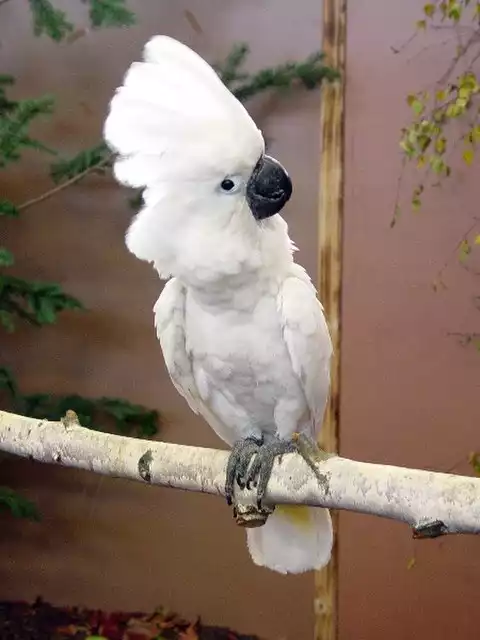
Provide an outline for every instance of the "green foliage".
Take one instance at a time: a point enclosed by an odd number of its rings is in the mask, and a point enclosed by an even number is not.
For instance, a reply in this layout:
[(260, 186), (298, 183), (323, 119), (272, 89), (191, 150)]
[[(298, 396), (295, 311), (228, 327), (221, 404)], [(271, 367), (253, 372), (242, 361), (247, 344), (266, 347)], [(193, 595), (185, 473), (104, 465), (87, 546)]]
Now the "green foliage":
[[(454, 32), (458, 34), (456, 50), (444, 73), (436, 82), (434, 91), (420, 91), (409, 94), (406, 99), (412, 111), (412, 120), (401, 132), (400, 147), (406, 161), (413, 164), (423, 177), (420, 186), (424, 191), (426, 177), (433, 176), (433, 184), (437, 185), (452, 174), (452, 161), (457, 153), (466, 166), (471, 166), (475, 160), (476, 148), (480, 140), (480, 77), (475, 64), (480, 57), (480, 3), (469, 0), (439, 0), (423, 5), (423, 19), (417, 21), (416, 26), (419, 32), (435, 29), (458, 29), (460, 23), (468, 29), (468, 38), (462, 36), (461, 32)], [(414, 210), (418, 210), (423, 204), (418, 192), (412, 194), (411, 203)], [(458, 136), (459, 125), (463, 131)]]
[(58, 284), (29, 281), (9, 275), (0, 275), (0, 308), (9, 313), (12, 321), (17, 317), (37, 326), (49, 325), (55, 323), (60, 312), (67, 310), (83, 309), (82, 303), (74, 297), (64, 292)]
[(6, 487), (0, 487), (0, 510), (7, 510), (14, 516), (18, 518), (23, 518), (38, 521), (40, 520), (40, 515), (36, 506), (30, 501), (11, 489)]
[(56, 153), (38, 140), (31, 137), (28, 132), (29, 127), (38, 116), (51, 114), (53, 110), (53, 101), (51, 97), (46, 96), (41, 98), (23, 100), (19, 102), (11, 103), (0, 114), (0, 167), (5, 167), (8, 163), (19, 160), (21, 156), (21, 152), (27, 148), (43, 151), (53, 154)]
[(480, 476), (480, 453), (476, 452), (472, 452), (469, 457), (469, 461), (475, 473)]
[(33, 21), (33, 29), (36, 36), (46, 35), (55, 41), (59, 42), (73, 31), (73, 25), (67, 18), (65, 12), (55, 8), (49, 0), (29, 0), (30, 7)]
[[(410, 202), (413, 211), (419, 211), (423, 204), (423, 196), (428, 186), (439, 186), (443, 180), (456, 178), (451, 165), (456, 158), (461, 158), (465, 167), (470, 167), (474, 164), (480, 139), (480, 71), (478, 62), (480, 58), (480, 3), (467, 0), (440, 0), (423, 5), (423, 18), (416, 23), (417, 33), (440, 28), (454, 30), (457, 42), (455, 52), (444, 73), (435, 83), (435, 91), (414, 91), (405, 98), (412, 112), (411, 122), (401, 130), (400, 148), (404, 159), (403, 167), (411, 164), (419, 176), (418, 184), (411, 193)], [(475, 229), (478, 225), (478, 217), (459, 242), (456, 254), (461, 264), (466, 268), (473, 253), (480, 245), (479, 236)], [(396, 225), (400, 216), (399, 189), (390, 226)], [(437, 277), (433, 286), (436, 291), (444, 287)], [(457, 30), (461, 26), (467, 28), (468, 37)]]
[(93, 169), (101, 170), (101, 167), (105, 168), (110, 161), (111, 153), (104, 143), (99, 143), (93, 147), (82, 151), (70, 159), (65, 159), (58, 161), (51, 166), (51, 178), (57, 183), (67, 180)]
[(2, 247), (0, 247), (0, 267), (7, 267), (13, 265), (14, 261), (14, 258), (12, 253), (8, 250)]
[[(49, 0), (29, 0), (33, 23), (34, 35), (39, 36), (45, 35), (58, 43), (73, 34), (75, 28), (65, 12), (55, 8)], [(135, 21), (135, 16), (126, 6), (125, 0), (89, 0), (89, 11), (90, 23), (93, 28), (131, 26)]]
[(104, 430), (108, 427), (121, 434), (146, 438), (152, 437), (156, 434), (160, 419), (158, 412), (127, 401), (123, 399), (109, 397), (87, 398), (74, 394), (60, 395), (40, 393), (28, 394), (22, 393), (11, 371), (5, 367), (0, 367), (0, 391), (3, 391), (4, 405), (13, 412), (35, 418), (57, 421), (64, 417), (68, 410), (73, 410), (77, 415), (81, 425), (96, 430)]
[(281, 90), (290, 89), (297, 83), (307, 89), (312, 89), (319, 86), (323, 80), (332, 82), (339, 77), (339, 73), (323, 63), (325, 57), (322, 52), (317, 52), (309, 56), (306, 60), (299, 62), (289, 62), (273, 67), (261, 70), (253, 74), (249, 74), (242, 70), (249, 52), (249, 46), (245, 43), (241, 43), (234, 46), (224, 63), (215, 67), (219, 75), (226, 85), (239, 100), (243, 102), (267, 90)]
[(90, 0), (90, 18), (92, 26), (97, 28), (102, 27), (115, 27), (130, 26), (135, 24), (135, 15), (125, 7), (125, 0)]
[[(75, 394), (62, 395), (44, 393), (26, 394), (21, 391), (12, 374), (6, 367), (0, 367), (0, 387), (2, 406), (17, 413), (44, 419), (59, 420), (69, 410), (75, 410), (82, 425), (92, 428), (103, 428), (110, 426), (117, 432), (151, 438), (156, 432), (159, 421), (158, 412), (119, 398), (85, 398)], [(14, 256), (6, 247), (0, 247), (0, 325), (8, 332), (14, 331), (19, 321), (23, 321), (38, 327), (55, 323), (62, 311), (83, 309), (83, 305), (78, 299), (63, 291), (59, 284), (26, 280), (7, 271), (14, 265)], [(30, 149), (57, 156), (55, 151), (30, 135), (30, 126), (43, 116), (51, 116), (54, 110), (54, 100), (48, 96), (32, 99), (12, 100), (7, 92), (14, 84), (14, 77), (0, 74), (0, 169), (20, 160), (24, 151)], [(55, 8), (49, 0), (29, 0), (32, 16), (34, 33), (38, 36), (44, 35), (57, 42), (65, 39), (74, 34), (75, 27), (69, 20), (65, 12)], [(52, 166), (51, 173), (55, 182), (64, 182), (91, 170), (107, 167), (109, 155), (105, 145), (99, 144), (95, 148), (83, 152), (70, 161), (59, 160)], [(134, 22), (134, 15), (125, 7), (125, 0), (89, 0), (90, 19), (92, 28), (127, 26)], [(0, 488), (0, 507), (19, 517), (38, 519), (38, 511), (32, 503), (8, 488)], [(5, 198), (0, 198), (0, 218), (17, 218), (27, 205), (17, 205)]]
[(11, 109), (15, 106), (15, 102), (8, 99), (6, 95), (6, 87), (10, 87), (14, 84), (14, 80), (13, 76), (8, 75), (4, 74), (0, 74), (0, 114), (6, 113), (7, 111)]
[(32, 417), (58, 421), (66, 414), (67, 410), (73, 410), (77, 415), (81, 425), (97, 430), (105, 430), (105, 425), (111, 424), (114, 430), (125, 435), (134, 435), (145, 438), (155, 436), (159, 421), (159, 415), (157, 411), (148, 409), (140, 405), (133, 404), (125, 400), (111, 397), (103, 397), (90, 399), (75, 394), (63, 396), (58, 396), (43, 394), (31, 394), (23, 396), (24, 409), (23, 413)]
[[(466, 115), (476, 103), (476, 96), (480, 91), (480, 87), (476, 75), (470, 70), (457, 77), (454, 84), (449, 84), (444, 88), (437, 90), (434, 96), (426, 92), (408, 95), (407, 100), (415, 116), (411, 124), (403, 130), (400, 145), (408, 160), (415, 160), (417, 168), (422, 169), (427, 166), (439, 177), (449, 177), (452, 169), (446, 159), (451, 146), (455, 144), (449, 134), (449, 128), (452, 122)], [(462, 156), (464, 161), (468, 166), (472, 164), (475, 152), (475, 146), (480, 140), (480, 120), (477, 121), (478, 109), (477, 114), (469, 123), (462, 135)]]
[(231, 51), (228, 55), (223, 63), (212, 65), (226, 86), (232, 87), (235, 82), (239, 81), (243, 81), (248, 78), (248, 74), (240, 70), (246, 59), (249, 52), (249, 46), (245, 43), (238, 43), (233, 46)]
[(14, 204), (8, 200), (4, 199), (0, 199), (0, 216), (8, 217), (12, 217), (16, 218), (19, 214), (18, 208)]
[(4, 367), (0, 367), (0, 390), (6, 391), (11, 400), (15, 402), (19, 394), (18, 387), (14, 378), (10, 371)]

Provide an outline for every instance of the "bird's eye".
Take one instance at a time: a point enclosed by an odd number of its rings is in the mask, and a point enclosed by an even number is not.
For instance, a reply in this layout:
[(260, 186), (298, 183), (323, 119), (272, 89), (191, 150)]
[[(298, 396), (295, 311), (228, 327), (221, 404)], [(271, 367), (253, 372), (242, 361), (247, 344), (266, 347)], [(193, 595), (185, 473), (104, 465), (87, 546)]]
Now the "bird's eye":
[(234, 184), (233, 180), (226, 178), (228, 179), (224, 179), (221, 184), (221, 188), (225, 191), (231, 191), (235, 186), (235, 182)]
[(232, 177), (227, 177), (223, 179), (220, 185), (220, 189), (225, 193), (233, 193), (237, 191), (240, 186), (241, 182), (240, 178)]

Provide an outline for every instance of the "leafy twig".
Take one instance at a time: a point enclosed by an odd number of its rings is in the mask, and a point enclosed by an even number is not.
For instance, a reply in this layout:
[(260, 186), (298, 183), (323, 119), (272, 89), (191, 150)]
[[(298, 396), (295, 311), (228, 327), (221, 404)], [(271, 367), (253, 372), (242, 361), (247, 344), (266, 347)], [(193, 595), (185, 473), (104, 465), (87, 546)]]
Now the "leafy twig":
[(444, 284), (442, 276), (449, 265), (453, 257), (457, 256), (461, 250), (468, 238), (479, 222), (479, 219), (475, 217), (473, 223), (469, 223), (467, 230), (463, 234), (460, 239), (456, 244), (453, 250), (437, 273), (434, 280), (433, 285), (434, 290), (438, 290), (438, 287), (446, 288), (446, 285)]
[(112, 156), (108, 156), (100, 161), (95, 165), (89, 167), (83, 171), (73, 176), (64, 182), (58, 185), (38, 196), (24, 202), (17, 207), (17, 211), (23, 211), (46, 200), (83, 179), (89, 174), (107, 165)]

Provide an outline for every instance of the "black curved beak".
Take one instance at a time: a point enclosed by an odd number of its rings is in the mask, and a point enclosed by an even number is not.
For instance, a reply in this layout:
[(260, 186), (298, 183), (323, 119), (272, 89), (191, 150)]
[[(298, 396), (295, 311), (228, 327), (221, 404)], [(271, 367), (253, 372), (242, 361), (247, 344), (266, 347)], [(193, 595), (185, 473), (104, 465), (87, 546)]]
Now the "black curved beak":
[(246, 191), (246, 197), (248, 204), (255, 219), (260, 220), (270, 217), (279, 212), (290, 198), (292, 194), (293, 189), (291, 180), (284, 167), (277, 161), (269, 156), (262, 156), (255, 167), (247, 184)]

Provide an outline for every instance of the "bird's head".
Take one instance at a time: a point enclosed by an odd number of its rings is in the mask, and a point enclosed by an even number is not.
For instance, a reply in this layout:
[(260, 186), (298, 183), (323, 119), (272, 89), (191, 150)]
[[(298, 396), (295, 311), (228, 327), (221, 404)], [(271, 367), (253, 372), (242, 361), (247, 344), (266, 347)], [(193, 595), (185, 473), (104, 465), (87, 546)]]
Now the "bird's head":
[(114, 172), (118, 181), (129, 186), (143, 188), (144, 205), (133, 221), (127, 233), (127, 247), (139, 258), (153, 263), (163, 278), (173, 275), (192, 283), (204, 283), (226, 277), (238, 277), (285, 259), (290, 261), (292, 248), (283, 219), (277, 216), (292, 195), (292, 182), (284, 167), (276, 160), (266, 154), (262, 135), (241, 103), (230, 93), (210, 66), (195, 53), (180, 43), (167, 37), (157, 36), (146, 45), (143, 62), (133, 64), (113, 99), (105, 125), (105, 140), (119, 155), (114, 165)]

